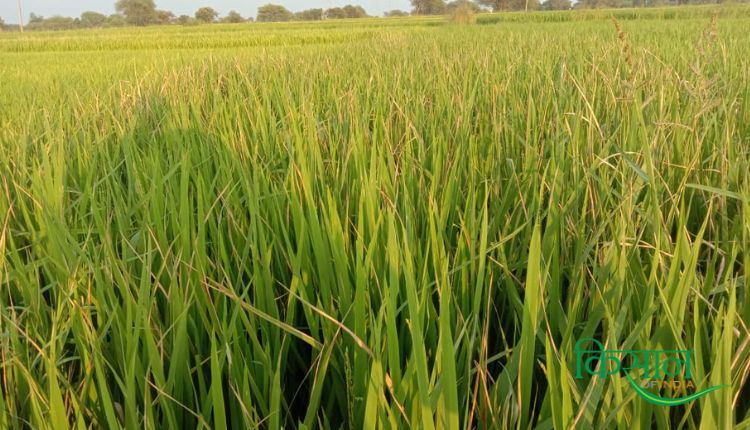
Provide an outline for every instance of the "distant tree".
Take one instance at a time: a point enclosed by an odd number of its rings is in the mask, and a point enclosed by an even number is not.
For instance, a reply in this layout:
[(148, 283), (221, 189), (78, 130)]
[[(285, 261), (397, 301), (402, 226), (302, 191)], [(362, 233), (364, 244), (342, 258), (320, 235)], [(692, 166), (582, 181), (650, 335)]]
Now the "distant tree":
[(342, 8), (347, 18), (363, 18), (368, 16), (364, 8), (360, 6), (347, 5)]
[(108, 27), (121, 27), (127, 25), (127, 22), (123, 16), (119, 14), (114, 14), (107, 17), (107, 21), (105, 25)]
[(493, 12), (496, 12), (505, 10), (509, 10), (508, 6), (510, 1), (508, 0), (477, 0), (478, 3), (484, 6), (491, 8)]
[(215, 21), (219, 15), (217, 11), (212, 8), (208, 7), (202, 7), (195, 12), (195, 18), (199, 21), (205, 23), (211, 23)]
[[(580, 0), (575, 4), (576, 8), (587, 9), (607, 8), (624, 7), (624, 5), (621, 0)], [(651, 0), (645, 3), (650, 6), (654, 5), (653, 0)]]
[(1, 16), (0, 19), (0, 32), (4, 31), (6, 25)]
[(336, 7), (325, 10), (324, 17), (327, 19), (334, 19), (357, 18), (363, 18), (368, 17), (367, 12), (360, 6), (347, 5), (343, 7)]
[(330, 8), (325, 11), (324, 15), (325, 19), (342, 19), (346, 18), (346, 13), (343, 8), (339, 7), (333, 7), (335, 8)]
[(81, 13), (80, 20), (81, 26), (87, 28), (102, 27), (106, 24), (107, 20), (107, 16), (100, 13), (91, 11)]
[(279, 5), (270, 4), (266, 4), (258, 8), (257, 18), (256, 18), (258, 22), (284, 22), (289, 21), (293, 18), (293, 14), (283, 6)]
[(115, 5), (116, 10), (124, 16), (127, 23), (134, 25), (141, 26), (147, 25), (156, 22), (156, 8), (154, 0), (118, 0)]
[(50, 31), (65, 30), (69, 30), (74, 29), (80, 26), (80, 20), (68, 17), (58, 16), (54, 16), (49, 18), (36, 17), (33, 23), (29, 23), (27, 28), (33, 30), (46, 30)]
[(413, 14), (418, 15), (439, 15), (444, 13), (446, 8), (445, 0), (410, 0), (413, 7)]
[(176, 18), (175, 21), (178, 24), (183, 25), (187, 25), (191, 23), (191, 21), (194, 21), (194, 18), (191, 17), (183, 14)]
[(571, 9), (572, 5), (571, 0), (547, 0), (540, 6), (544, 10), (567, 10)]
[(228, 23), (241, 23), (245, 21), (245, 20), (241, 15), (241, 14), (236, 11), (232, 10), (227, 15), (222, 21)]
[(29, 15), (28, 24), (24, 27), (29, 30), (42, 29), (45, 18), (32, 12)]
[(478, 3), (484, 6), (490, 7), (494, 12), (503, 11), (535, 10), (539, 8), (539, 4), (538, 0), (478, 0)]
[(401, 10), (392, 10), (384, 13), (384, 17), (402, 17), (409, 16), (409, 13), (405, 11)]
[(323, 15), (324, 13), (323, 9), (318, 8), (316, 9), (309, 9), (302, 11), (294, 13), (294, 19), (300, 21), (318, 21), (323, 19)]
[(511, 10), (510, 4), (512, 0), (478, 0), (479, 3), (483, 5), (491, 8), (494, 12)]
[(155, 22), (159, 24), (168, 24), (174, 21), (175, 17), (174, 13), (170, 11), (164, 10), (157, 10), (155, 13)]
[(40, 15), (36, 15), (35, 13), (30, 13), (29, 18), (28, 24), (40, 23), (44, 21), (44, 17)]

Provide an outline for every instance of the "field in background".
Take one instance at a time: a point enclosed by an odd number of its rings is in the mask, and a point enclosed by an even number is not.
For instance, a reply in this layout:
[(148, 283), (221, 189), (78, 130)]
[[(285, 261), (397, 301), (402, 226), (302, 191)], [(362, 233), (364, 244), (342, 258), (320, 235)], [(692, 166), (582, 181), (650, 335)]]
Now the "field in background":
[[(467, 26), (420, 18), (312, 23), (227, 25), (0, 35), (0, 428), (406, 428), (525, 428), (711, 429), (750, 428), (747, 375), (750, 370), (746, 268), (750, 257), (750, 7), (729, 7), (488, 15)], [(611, 349), (692, 349), (695, 385), (731, 385), (679, 408), (653, 406), (638, 397), (623, 377), (575, 379), (574, 343), (581, 338), (599, 338)]]

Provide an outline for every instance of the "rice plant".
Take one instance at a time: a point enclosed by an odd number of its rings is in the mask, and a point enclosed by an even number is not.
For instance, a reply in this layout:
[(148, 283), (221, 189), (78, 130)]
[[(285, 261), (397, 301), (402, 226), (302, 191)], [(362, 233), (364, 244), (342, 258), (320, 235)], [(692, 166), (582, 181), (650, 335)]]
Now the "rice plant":
[[(497, 21), (457, 27), (437, 18), (331, 23), (104, 30), (0, 35), (0, 428), (269, 428), (729, 429), (750, 427), (747, 375), (750, 370), (746, 268), (750, 262), (750, 25), (747, 6), (731, 6), (628, 19), (598, 11), (585, 21), (575, 12), (496, 15)], [(621, 373), (577, 376), (576, 343), (590, 337), (609, 350), (692, 350), (690, 369), (696, 388), (722, 387), (696, 400), (668, 407), (648, 403)], [(667, 399), (691, 394), (681, 388), (649, 389)]]

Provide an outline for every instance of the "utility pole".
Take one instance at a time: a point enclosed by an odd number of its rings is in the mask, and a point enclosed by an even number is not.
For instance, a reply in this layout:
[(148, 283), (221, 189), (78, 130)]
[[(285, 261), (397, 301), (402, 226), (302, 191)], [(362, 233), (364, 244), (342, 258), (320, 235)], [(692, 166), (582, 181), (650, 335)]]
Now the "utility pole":
[(18, 10), (18, 15), (20, 32), (22, 33), (24, 32), (23, 21), (23, 15), (21, 3), (21, 0), (17, 0)]

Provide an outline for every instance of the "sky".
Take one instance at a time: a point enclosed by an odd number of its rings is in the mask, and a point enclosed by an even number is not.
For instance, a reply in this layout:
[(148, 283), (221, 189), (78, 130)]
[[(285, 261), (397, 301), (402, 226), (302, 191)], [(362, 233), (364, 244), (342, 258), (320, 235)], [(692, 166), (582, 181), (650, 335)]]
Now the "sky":
[[(255, 16), (258, 6), (268, 3), (282, 4), (292, 11), (314, 8), (327, 8), (349, 4), (358, 4), (364, 7), (370, 15), (382, 15), (383, 12), (394, 9), (410, 10), (410, 0), (156, 0), (157, 8), (171, 10), (177, 15), (193, 15), (198, 8), (206, 6), (212, 7), (224, 16), (229, 10), (236, 10), (244, 16)], [(57, 15), (76, 17), (85, 11), (95, 11), (108, 14), (114, 13), (114, 4), (116, 0), (21, 0), (23, 12), (24, 22), (28, 21), (29, 14), (33, 13), (46, 17)], [(6, 23), (14, 23), (18, 22), (18, 16), (16, 0), (0, 0), (0, 15)]]

